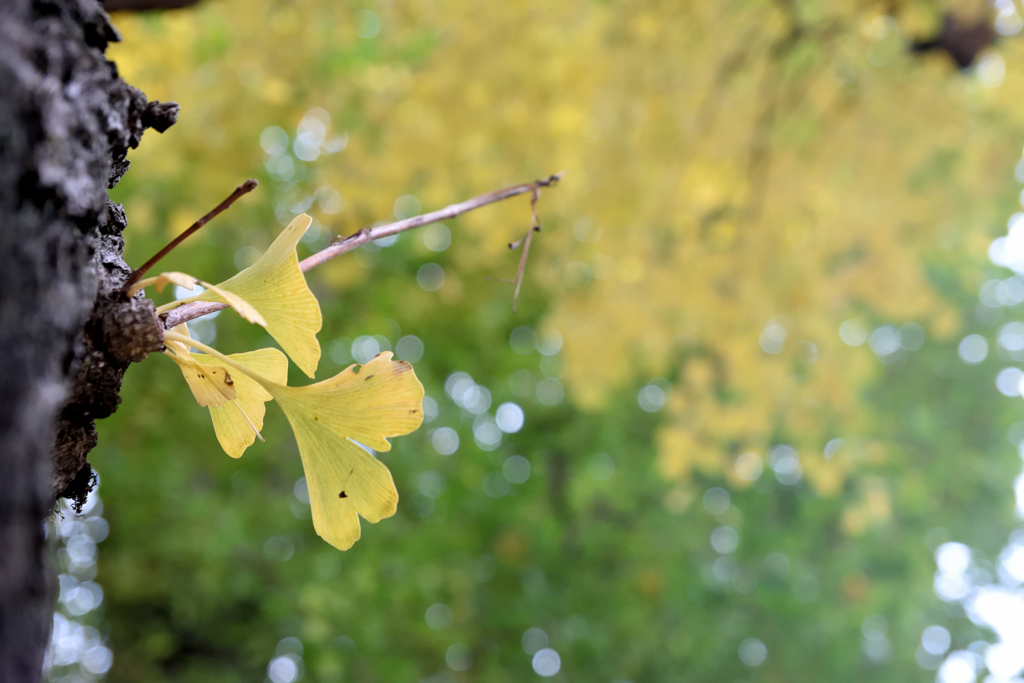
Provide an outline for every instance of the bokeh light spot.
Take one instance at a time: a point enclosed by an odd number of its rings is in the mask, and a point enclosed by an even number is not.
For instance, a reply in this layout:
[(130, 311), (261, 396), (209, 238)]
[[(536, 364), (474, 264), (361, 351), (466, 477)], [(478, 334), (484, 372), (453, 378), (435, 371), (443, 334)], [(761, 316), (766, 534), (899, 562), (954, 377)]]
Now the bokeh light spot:
[(427, 263), (420, 267), (416, 275), (417, 282), (422, 289), (426, 291), (438, 291), (443, 287), (445, 280), (445, 272), (442, 266), (435, 263)]
[(362, 10), (358, 13), (356, 22), (357, 26), (357, 34), (360, 38), (367, 39), (375, 38), (379, 34), (380, 28), (380, 20), (377, 14), (370, 10)]
[(425, 617), (425, 621), (429, 628), (433, 630), (442, 630), (447, 628), (451, 625), (453, 617), (451, 608), (447, 605), (442, 603), (435, 603), (426, 610)]
[(440, 454), (445, 456), (449, 456), (453, 454), (458, 450), (459, 444), (459, 437), (456, 431), (449, 427), (441, 427), (433, 432), (431, 442), (435, 450)]
[(400, 338), (396, 344), (395, 348), (396, 356), (400, 359), (412, 363), (419, 361), (422, 357), (424, 352), (424, 345), (421, 339), (414, 335), (407, 335)]
[(448, 648), (445, 654), (445, 661), (450, 668), (456, 671), (465, 671), (469, 669), (472, 664), (473, 657), (471, 649), (466, 645), (462, 643), (455, 643)]
[(733, 553), (737, 548), (739, 544), (739, 534), (735, 529), (729, 526), (721, 526), (713, 530), (710, 539), (712, 547), (717, 553), (725, 555)]
[(521, 355), (527, 355), (534, 352), (537, 346), (537, 337), (535, 332), (531, 327), (521, 326), (512, 330), (509, 339), (509, 344), (514, 352)]
[(748, 638), (741, 643), (739, 647), (739, 657), (742, 662), (748, 666), (754, 667), (763, 664), (767, 657), (768, 652), (767, 648), (763, 642), (756, 638)]
[(523, 648), (526, 653), (532, 656), (542, 649), (547, 647), (549, 643), (549, 639), (547, 634), (544, 630), (534, 627), (525, 631), (521, 639), (521, 643)]
[(496, 422), (498, 427), (504, 432), (508, 434), (519, 432), (523, 428), (525, 417), (524, 412), (518, 404), (511, 402), (507, 402), (500, 405), (496, 412)]
[(736, 473), (741, 479), (751, 482), (756, 481), (762, 474), (764, 467), (762, 458), (754, 452), (746, 452), (737, 457), (734, 465)]
[(660, 410), (664, 407), (666, 400), (666, 396), (665, 392), (660, 386), (653, 384), (648, 384), (642, 388), (638, 394), (637, 400), (640, 407), (647, 412), (656, 412)]
[(943, 655), (949, 648), (951, 644), (951, 634), (947, 629), (940, 625), (931, 625), (924, 629), (921, 641), (921, 645), (929, 654), (936, 655)]
[(425, 228), (422, 234), (422, 240), (427, 249), (434, 252), (443, 252), (449, 248), (451, 241), (451, 232), (444, 224), (433, 224)]
[(588, 472), (592, 479), (596, 481), (607, 481), (614, 475), (615, 469), (615, 463), (613, 458), (607, 453), (596, 453), (589, 459), (587, 467)]
[(731, 502), (731, 498), (729, 493), (726, 489), (719, 487), (714, 487), (707, 490), (704, 494), (702, 499), (702, 503), (706, 511), (712, 514), (719, 515), (724, 513), (729, 509)]
[(413, 217), (419, 215), (421, 211), (421, 202), (415, 195), (403, 195), (395, 200), (393, 207), (393, 212), (396, 218), (401, 220)]
[(564, 396), (564, 389), (560, 381), (555, 378), (546, 378), (537, 383), (536, 394), (537, 399), (541, 404), (551, 406), (556, 405), (561, 402)]
[(512, 484), (520, 484), (524, 483), (529, 479), (531, 472), (531, 466), (529, 461), (521, 455), (513, 455), (506, 458), (502, 466), (502, 472), (504, 477)]
[(537, 674), (543, 677), (551, 677), (557, 675), (561, 668), (561, 661), (560, 656), (555, 650), (548, 648), (544, 648), (535, 653), (532, 660), (532, 667)]
[(260, 145), (267, 154), (272, 156), (284, 154), (287, 150), (289, 145), (289, 137), (287, 132), (282, 128), (278, 126), (269, 126), (262, 131), (260, 135)]
[(272, 683), (293, 683), (299, 679), (299, 667), (294, 655), (277, 656), (270, 661), (267, 670), (268, 677)]
[(958, 347), (958, 353), (962, 361), (969, 364), (978, 364), (985, 360), (988, 354), (988, 344), (985, 338), (978, 334), (972, 334), (963, 338)]
[(843, 322), (840, 326), (839, 331), (839, 335), (842, 341), (847, 345), (856, 347), (865, 343), (868, 338), (868, 330), (858, 321), (851, 319)]

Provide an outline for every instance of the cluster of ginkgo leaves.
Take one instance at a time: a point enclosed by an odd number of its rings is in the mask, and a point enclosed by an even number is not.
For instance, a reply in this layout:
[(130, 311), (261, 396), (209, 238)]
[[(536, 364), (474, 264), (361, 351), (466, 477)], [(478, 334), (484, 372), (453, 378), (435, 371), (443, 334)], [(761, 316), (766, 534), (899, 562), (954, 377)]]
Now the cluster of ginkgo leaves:
[[(399, 496), (389, 470), (366, 449), (390, 450), (386, 437), (405, 435), (421, 425), (424, 390), (408, 362), (392, 360), (390, 352), (381, 353), (364, 365), (353, 365), (329, 379), (304, 387), (287, 386), (287, 356), (275, 347), (243, 353), (226, 355), (192, 338), (183, 323), (165, 333), (165, 354), (177, 363), (199, 405), (209, 408), (218, 440), (230, 457), (238, 458), (260, 436), (267, 401), (277, 399), (293, 429), (305, 471), (315, 531), (330, 544), (344, 551), (360, 537), (359, 515), (374, 523), (395, 513)], [(257, 262), (216, 286), (180, 272), (167, 272), (139, 282), (131, 292), (153, 284), (159, 292), (170, 282), (192, 291), (197, 283), (206, 291), (159, 307), (160, 314), (191, 301), (223, 302), (249, 322), (264, 326), (302, 371), (313, 378), (321, 354), (316, 335), (323, 323), (319, 306), (300, 269), (295, 248), (311, 223), (310, 216), (303, 214), (294, 218)]]

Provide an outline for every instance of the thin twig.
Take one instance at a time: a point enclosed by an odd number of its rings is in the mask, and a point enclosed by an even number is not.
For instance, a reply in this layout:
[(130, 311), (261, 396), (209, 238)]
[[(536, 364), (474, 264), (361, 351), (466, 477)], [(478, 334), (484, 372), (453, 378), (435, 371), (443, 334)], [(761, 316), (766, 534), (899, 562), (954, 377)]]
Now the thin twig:
[(194, 223), (146, 262), (132, 273), (122, 288), (123, 292), (127, 293), (150, 268), (188, 237), (193, 234), (215, 217), (227, 209), (239, 198), (255, 189), (259, 183), (254, 179), (249, 179), (239, 186), (223, 201), (216, 207)]
[[(512, 313), (516, 312), (515, 308), (517, 299), (520, 292), (533, 234), (539, 231), (541, 226), (539, 220), (536, 207), (540, 194), (539, 187), (534, 189), (531, 199), (531, 204), (532, 216), (530, 228), (522, 241), (523, 245), (523, 250), (517, 272), (513, 297), (512, 308)], [(510, 249), (514, 249), (514, 245), (510, 245)]]
[[(301, 261), (300, 268), (305, 272), (331, 259), (348, 252), (368, 242), (419, 227), (449, 219), (487, 205), (529, 192), (537, 193), (541, 187), (554, 186), (564, 176), (564, 172), (537, 181), (499, 189), (444, 208), (436, 211), (387, 224), (361, 230), (347, 237), (337, 239), (325, 248)], [(210, 313), (223, 309), (226, 305), (219, 302), (192, 302), (169, 312), (164, 319), (164, 325), (168, 329)]]
[(486, 205), (529, 192), (535, 192), (538, 188), (555, 185), (565, 173), (558, 173), (547, 178), (528, 183), (503, 188), (433, 212), (384, 225), (360, 230), (352, 235), (336, 241), (321, 251), (306, 258), (300, 264), (300, 268), (305, 272), (335, 257), (352, 250), (368, 242), (415, 228), (449, 219)]

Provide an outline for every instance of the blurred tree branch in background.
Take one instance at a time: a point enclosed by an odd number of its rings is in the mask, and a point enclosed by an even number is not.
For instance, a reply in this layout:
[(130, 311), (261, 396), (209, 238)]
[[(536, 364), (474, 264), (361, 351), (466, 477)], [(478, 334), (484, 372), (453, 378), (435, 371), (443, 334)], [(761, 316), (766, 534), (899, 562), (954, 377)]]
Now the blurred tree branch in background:
[(109, 12), (120, 12), (125, 11), (132, 12), (156, 10), (179, 9), (189, 7), (198, 3), (200, 0), (103, 0), (104, 8)]
[(944, 51), (950, 56), (959, 68), (964, 69), (973, 65), (979, 53), (990, 46), (998, 35), (989, 17), (983, 17), (973, 22), (962, 19), (953, 14), (946, 14), (940, 32), (934, 38), (912, 42), (911, 49), (915, 54), (936, 50)]

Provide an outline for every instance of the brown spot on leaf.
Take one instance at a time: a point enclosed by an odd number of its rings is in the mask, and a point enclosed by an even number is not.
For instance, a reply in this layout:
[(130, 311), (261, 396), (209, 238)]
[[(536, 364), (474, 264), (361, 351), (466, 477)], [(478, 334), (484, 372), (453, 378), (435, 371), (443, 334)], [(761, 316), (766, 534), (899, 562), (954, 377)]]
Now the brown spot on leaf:
[(348, 497), (346, 492), (344, 490), (339, 494), (339, 498), (343, 499)]
[(367, 381), (371, 379), (376, 375), (372, 374), (368, 376), (364, 379)]

